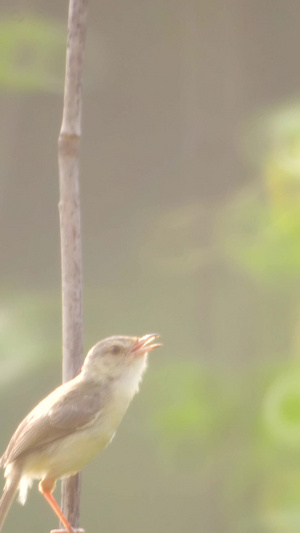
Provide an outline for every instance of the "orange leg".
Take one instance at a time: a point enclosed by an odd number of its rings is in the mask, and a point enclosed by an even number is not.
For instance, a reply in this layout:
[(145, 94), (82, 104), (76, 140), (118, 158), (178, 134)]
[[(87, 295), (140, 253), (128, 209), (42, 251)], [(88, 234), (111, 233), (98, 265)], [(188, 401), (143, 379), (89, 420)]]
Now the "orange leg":
[(52, 494), (53, 489), (54, 491), (55, 483), (49, 480), (42, 480), (39, 484), (39, 491), (41, 492), (56, 514), (61, 522), (62, 522), (68, 533), (74, 533), (74, 531), (70, 524), (63, 514), (58, 504)]

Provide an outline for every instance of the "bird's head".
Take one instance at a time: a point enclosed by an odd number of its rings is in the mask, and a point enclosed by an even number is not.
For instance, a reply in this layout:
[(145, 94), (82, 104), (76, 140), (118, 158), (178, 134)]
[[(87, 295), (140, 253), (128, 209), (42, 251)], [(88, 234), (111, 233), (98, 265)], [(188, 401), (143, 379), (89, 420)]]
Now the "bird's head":
[(91, 348), (86, 357), (82, 370), (83, 374), (88, 378), (105, 382), (132, 381), (138, 384), (147, 365), (147, 356), (148, 352), (162, 345), (160, 344), (153, 344), (153, 341), (158, 338), (159, 334), (149, 334), (142, 337), (120, 336), (112, 336), (100, 341)]

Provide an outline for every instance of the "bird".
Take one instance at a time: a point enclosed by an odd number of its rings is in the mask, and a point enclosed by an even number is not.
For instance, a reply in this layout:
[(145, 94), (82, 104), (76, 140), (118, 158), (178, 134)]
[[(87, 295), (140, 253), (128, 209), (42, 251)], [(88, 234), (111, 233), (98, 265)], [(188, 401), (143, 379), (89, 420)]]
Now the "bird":
[(27, 493), (34, 479), (39, 480), (38, 488), (69, 533), (74, 533), (72, 526), (64, 515), (52, 494), (54, 490), (57, 480), (76, 474), (110, 443), (134, 395), (138, 392), (140, 383), (147, 366), (148, 352), (162, 345), (152, 342), (160, 335), (156, 334), (148, 334), (141, 337), (127, 336), (114, 336), (101, 340), (92, 347), (87, 354), (80, 372), (71, 380), (59, 386), (34, 407), (18, 426), (0, 460), (0, 465), (4, 470), (5, 484), (0, 502), (0, 532), (17, 490), (19, 490), (19, 500), (22, 505), (26, 502)]

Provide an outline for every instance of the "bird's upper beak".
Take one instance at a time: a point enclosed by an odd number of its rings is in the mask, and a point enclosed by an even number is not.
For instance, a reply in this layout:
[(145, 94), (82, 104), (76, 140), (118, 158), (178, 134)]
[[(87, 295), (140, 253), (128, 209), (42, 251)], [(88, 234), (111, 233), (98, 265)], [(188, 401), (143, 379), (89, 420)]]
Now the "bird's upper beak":
[(152, 350), (161, 346), (163, 345), (157, 343), (155, 344), (150, 344), (153, 340), (159, 337), (159, 335), (157, 334), (149, 334), (137, 339), (139, 340), (135, 343), (131, 349), (131, 353), (132, 352), (137, 355), (143, 355), (151, 350)]

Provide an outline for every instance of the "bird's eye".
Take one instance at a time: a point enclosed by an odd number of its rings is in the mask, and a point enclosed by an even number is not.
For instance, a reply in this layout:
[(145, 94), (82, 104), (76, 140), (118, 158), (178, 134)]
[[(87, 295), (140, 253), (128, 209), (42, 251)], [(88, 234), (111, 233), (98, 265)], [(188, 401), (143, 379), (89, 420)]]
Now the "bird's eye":
[(115, 355), (119, 354), (121, 350), (120, 346), (116, 345), (113, 345), (111, 348), (111, 353)]

